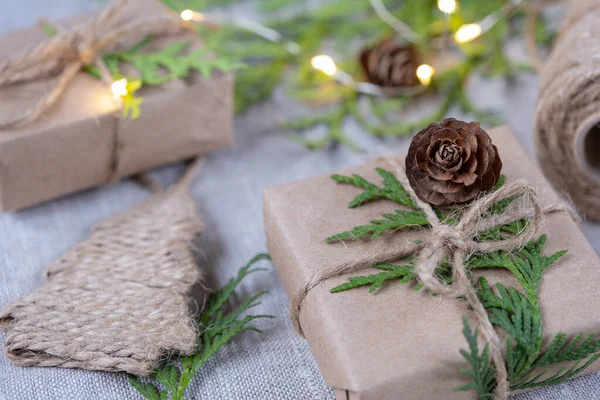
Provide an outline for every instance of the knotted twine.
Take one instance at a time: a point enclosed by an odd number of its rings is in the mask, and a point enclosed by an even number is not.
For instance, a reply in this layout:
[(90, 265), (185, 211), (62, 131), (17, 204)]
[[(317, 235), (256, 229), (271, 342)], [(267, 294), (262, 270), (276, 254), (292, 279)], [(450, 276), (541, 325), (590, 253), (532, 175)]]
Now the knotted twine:
[(550, 57), (543, 69), (541, 86), (536, 109), (536, 150), (542, 170), (556, 188), (568, 195), (577, 207), (589, 218), (600, 221), (600, 71), (598, 54), (600, 53), (600, 2), (596, 0), (579, 0), (569, 2), (570, 8)]
[(163, 357), (174, 352), (189, 355), (195, 351), (197, 342), (196, 325), (190, 309), (190, 290), (201, 282), (202, 277), (190, 249), (194, 239), (203, 229), (194, 201), (189, 192), (189, 186), (200, 165), (197, 161), (176, 185), (133, 208), (96, 225), (88, 240), (77, 245), (45, 271), (49, 282), (33, 293), (16, 301), (0, 313), (0, 325), (7, 333), (4, 349), (8, 359), (21, 366), (80, 368), (89, 370), (120, 371), (142, 376), (150, 374)]
[[(506, 184), (496, 191), (482, 197), (470, 204), (457, 225), (451, 226), (441, 221), (430, 204), (419, 199), (409, 184), (404, 168), (397, 160), (387, 160), (395, 171), (395, 175), (414, 201), (426, 215), (430, 226), (430, 235), (420, 243), (412, 245), (411, 249), (399, 251), (393, 248), (358, 262), (344, 264), (319, 271), (302, 284), (292, 300), (290, 316), (293, 326), (299, 334), (303, 336), (300, 320), (300, 312), (303, 301), (312, 289), (327, 280), (350, 272), (372, 267), (374, 264), (389, 262), (408, 256), (418, 255), (415, 270), (424, 287), (431, 291), (450, 298), (464, 298), (473, 314), (475, 325), (479, 330), (484, 340), (488, 343), (497, 385), (494, 395), (494, 400), (504, 400), (508, 398), (509, 387), (507, 371), (500, 338), (489, 319), (488, 315), (471, 282), (464, 260), (470, 253), (488, 253), (501, 250), (513, 252), (521, 248), (533, 239), (542, 222), (542, 215), (558, 212), (567, 212), (571, 215), (571, 210), (562, 204), (549, 207), (542, 212), (536, 192), (526, 180), (517, 180)], [(497, 241), (485, 241), (479, 242), (474, 239), (481, 233), (520, 220), (528, 221), (524, 229), (516, 236)], [(452, 261), (453, 283), (449, 285), (442, 283), (437, 277), (435, 272), (440, 262), (447, 258)], [(486, 211), (494, 204), (501, 200), (516, 199), (502, 214), (486, 215)]]
[[(61, 32), (45, 41), (0, 64), (0, 88), (20, 83), (24, 83), (42, 79), (52, 76), (59, 72), (59, 76), (51, 90), (40, 98), (33, 108), (23, 110), (22, 113), (0, 122), (0, 129), (5, 129), (23, 126), (36, 120), (49, 110), (63, 95), (74, 78), (84, 66), (91, 65), (97, 66), (103, 82), (110, 86), (113, 82), (112, 76), (101, 55), (117, 50), (125, 43), (138, 42), (149, 35), (164, 35), (176, 32), (184, 27), (182, 20), (169, 13), (159, 17), (138, 19), (124, 25), (118, 21), (130, 0), (115, 0), (112, 4), (86, 23)], [(117, 99), (114, 113), (115, 121), (113, 130), (114, 144), (113, 155), (107, 181), (113, 181), (119, 179), (121, 144), (120, 136), (121, 100)]]

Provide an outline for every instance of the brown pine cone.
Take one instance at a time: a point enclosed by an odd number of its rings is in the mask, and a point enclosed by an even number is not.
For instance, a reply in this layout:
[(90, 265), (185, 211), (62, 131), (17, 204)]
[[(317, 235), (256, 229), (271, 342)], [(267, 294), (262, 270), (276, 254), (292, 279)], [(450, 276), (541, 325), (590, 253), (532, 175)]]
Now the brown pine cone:
[(411, 87), (420, 84), (416, 74), (418, 66), (418, 54), (416, 49), (413, 45), (401, 46), (396, 45), (391, 39), (387, 39), (378, 43), (373, 47), (362, 50), (359, 57), (360, 63), (368, 81), (376, 85), (384, 87)]
[(476, 198), (479, 193), (486, 192), (492, 189), (499, 180), (502, 164), (496, 146), (492, 144), (490, 137), (480, 126), (477, 122), (466, 123), (449, 117), (441, 123), (433, 123), (416, 135), (411, 143), (406, 160), (406, 173), (411, 186), (419, 198), (434, 205), (444, 207), (466, 203)]

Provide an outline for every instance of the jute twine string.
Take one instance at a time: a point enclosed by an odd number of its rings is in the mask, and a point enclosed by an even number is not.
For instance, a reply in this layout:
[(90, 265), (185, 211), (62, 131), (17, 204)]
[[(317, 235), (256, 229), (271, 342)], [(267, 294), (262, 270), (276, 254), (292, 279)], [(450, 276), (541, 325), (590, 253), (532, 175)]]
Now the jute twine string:
[[(430, 234), (422, 243), (413, 245), (407, 250), (388, 249), (358, 262), (347, 263), (317, 272), (302, 284), (292, 301), (290, 314), (293, 325), (299, 334), (303, 336), (300, 320), (300, 312), (303, 301), (312, 289), (327, 280), (350, 272), (372, 267), (374, 264), (388, 262), (412, 255), (418, 255), (415, 270), (420, 280), (428, 290), (450, 298), (464, 298), (472, 312), (475, 323), (485, 341), (489, 344), (490, 354), (495, 367), (495, 376), (497, 383), (494, 399), (503, 400), (508, 398), (509, 387), (505, 361), (499, 337), (489, 319), (485, 308), (478, 298), (464, 263), (465, 258), (472, 253), (487, 253), (501, 250), (512, 252), (519, 249), (532, 239), (542, 223), (542, 215), (559, 212), (573, 213), (565, 205), (554, 205), (542, 211), (535, 191), (527, 181), (519, 180), (508, 183), (496, 191), (480, 198), (471, 204), (455, 227), (442, 222), (429, 204), (419, 199), (411, 188), (402, 165), (396, 160), (386, 160), (395, 171), (396, 177), (409, 193), (411, 197), (426, 215), (430, 225)], [(475, 240), (478, 234), (505, 224), (523, 219), (528, 221), (525, 228), (517, 236), (504, 240), (479, 242)], [(442, 283), (434, 273), (437, 267), (444, 258), (452, 259), (453, 266), (453, 283), (449, 285)], [(503, 214), (485, 216), (485, 212), (496, 202), (511, 198), (518, 198)]]
[(196, 326), (190, 307), (189, 294), (193, 286), (201, 283), (202, 277), (190, 249), (194, 239), (202, 231), (202, 224), (193, 199), (189, 193), (189, 185), (201, 166), (198, 160), (175, 186), (154, 196), (142, 204), (98, 224), (93, 228), (90, 238), (71, 249), (57, 262), (49, 266), (46, 272), (48, 282), (35, 292), (13, 303), (0, 313), (0, 325), (7, 333), (4, 349), (8, 358), (18, 365), (29, 366), (81, 368), (90, 370), (121, 371), (142, 376), (149, 374), (165, 355), (175, 352), (189, 355), (195, 350), (197, 341)]
[(589, 219), (600, 220), (600, 69), (598, 62), (598, 54), (600, 50), (600, 31), (597, 26), (600, 19), (600, 3), (596, 0), (578, 0), (569, 2), (570, 7), (551, 55), (543, 70), (542, 79), (536, 110), (536, 149), (541, 167), (547, 177), (557, 188), (570, 197), (579, 210)]

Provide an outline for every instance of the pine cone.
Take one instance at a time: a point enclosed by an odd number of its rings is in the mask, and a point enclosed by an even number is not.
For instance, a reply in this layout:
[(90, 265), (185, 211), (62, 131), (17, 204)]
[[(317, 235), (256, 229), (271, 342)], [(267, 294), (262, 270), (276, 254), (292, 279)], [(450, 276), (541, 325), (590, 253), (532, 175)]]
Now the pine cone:
[(411, 143), (406, 160), (406, 173), (411, 186), (419, 198), (434, 205), (444, 207), (466, 203), (476, 198), (479, 193), (491, 190), (499, 180), (502, 164), (496, 146), (492, 144), (490, 137), (480, 126), (477, 122), (466, 123), (449, 117), (441, 123), (433, 123), (416, 135)]
[(413, 45), (401, 46), (396, 45), (391, 39), (386, 39), (376, 44), (374, 47), (363, 49), (359, 55), (360, 62), (368, 81), (376, 85), (384, 87), (411, 87), (420, 84), (416, 74), (418, 66), (418, 54), (416, 49)]

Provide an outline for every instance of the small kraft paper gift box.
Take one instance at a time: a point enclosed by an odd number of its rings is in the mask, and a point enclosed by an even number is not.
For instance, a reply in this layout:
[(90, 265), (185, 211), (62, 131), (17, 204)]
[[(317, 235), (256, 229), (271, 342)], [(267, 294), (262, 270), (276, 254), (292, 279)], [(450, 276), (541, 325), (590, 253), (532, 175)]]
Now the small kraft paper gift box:
[[(100, 23), (90, 23), (98, 14), (71, 19), (10, 33), (0, 38), (0, 67), (0, 90), (0, 125), (40, 106), (40, 99), (48, 97), (73, 66), (76, 70), (54, 103), (33, 120), (18, 124), (7, 124), (0, 132), (0, 211), (18, 210), (44, 201), (140, 173), (157, 166), (194, 157), (232, 144), (233, 92), (233, 74), (214, 70), (209, 78), (194, 70), (176, 72), (177, 64), (168, 72), (166, 61), (156, 60), (157, 75), (151, 77), (158, 82), (168, 73), (182, 73), (183, 79), (165, 79), (164, 83), (143, 84), (134, 94), (143, 98), (138, 119), (124, 117), (115, 105), (115, 95), (110, 84), (85, 71), (90, 67), (97, 68), (96, 60), (117, 49), (101, 49), (102, 41), (119, 41), (119, 51), (127, 51), (146, 39), (150, 42), (139, 52), (147, 54), (175, 48), (182, 57), (203, 49), (199, 36), (183, 26), (183, 21), (164, 7), (158, 0), (137, 0), (117, 3), (118, 11), (111, 11)], [(139, 72), (131, 66), (137, 62), (144, 68), (139, 56), (132, 53), (127, 61), (121, 63), (120, 68), (126, 78), (139, 76)], [(6, 71), (19, 68), (21, 53), (28, 54), (27, 61), (36, 74), (31, 80), (26, 70), (21, 76)], [(170, 24), (163, 34), (153, 34), (159, 24)], [(36, 47), (53, 40), (54, 45), (36, 53)], [(47, 69), (47, 77), (37, 76), (38, 68)], [(68, 58), (72, 46), (75, 59)], [(197, 53), (199, 58), (212, 56)], [(57, 32), (48, 33), (48, 26)], [(80, 68), (74, 65), (81, 60)]]
[[(315, 277), (333, 268), (369, 263), (376, 255), (397, 253), (428, 240), (429, 228), (392, 230), (374, 239), (344, 240), (326, 243), (326, 237), (378, 220), (402, 207), (386, 199), (362, 198), (369, 201), (357, 208), (348, 208), (348, 202), (365, 191), (353, 185), (334, 182), (330, 176), (322, 176), (267, 189), (264, 194), (264, 213), (267, 242), (281, 281), (293, 304), (292, 313), (299, 312), (297, 325), (308, 342), (326, 383), (333, 388), (338, 400), (398, 400), (436, 399), (453, 400), (477, 398), (472, 380), (463, 372), (472, 366), (460, 352), (479, 342), (479, 358), (489, 360), (481, 334), (469, 344), (466, 339), (464, 315), (471, 316), (472, 310), (463, 299), (450, 298), (400, 282), (400, 278), (387, 281), (371, 293), (368, 285), (333, 293), (329, 290), (350, 282), (348, 278), (398, 271), (392, 268), (370, 268), (346, 273), (315, 281)], [(600, 347), (597, 337), (586, 336), (600, 331), (600, 298), (597, 294), (600, 277), (600, 262), (571, 215), (566, 212), (544, 213), (533, 240), (543, 237), (534, 247), (520, 248), (522, 258), (507, 252), (501, 257), (508, 263), (520, 259), (524, 264), (539, 251), (544, 274), (519, 275), (525, 282), (533, 282), (539, 298), (540, 321), (518, 317), (516, 313), (499, 322), (503, 314), (500, 305), (489, 317), (496, 327), (501, 349), (527, 347), (528, 343), (516, 343), (509, 338), (519, 334), (497, 328), (504, 323), (538, 334), (543, 326), (543, 346), (537, 338), (537, 358), (523, 361), (529, 367), (540, 366), (541, 370), (559, 372), (552, 380), (542, 381), (553, 376), (549, 371), (542, 379), (528, 374), (518, 382), (510, 381), (512, 391), (524, 390), (559, 382), (583, 372), (593, 372), (600, 368), (596, 361)], [(503, 161), (503, 173), (507, 183), (523, 180), (536, 190), (541, 211), (554, 208), (562, 202), (528, 156), (509, 127), (499, 127), (488, 132)], [(490, 291), (487, 298), (498, 302), (507, 301), (521, 289), (515, 275), (503, 268), (484, 268), (473, 273), (474, 278), (483, 275), (494, 292), (498, 284), (518, 288), (515, 292), (507, 289), (506, 298), (494, 297)], [(372, 162), (339, 172), (345, 176), (358, 175), (377, 185), (383, 179), (376, 171), (376, 167), (388, 170), (395, 157), (382, 157)], [(577, 364), (567, 362), (563, 371), (550, 364), (550, 360), (571, 361), (586, 358)], [(486, 384), (492, 384), (492, 371), (480, 369)], [(306, 294), (301, 303), (293, 302), (303, 290)], [(513, 363), (517, 353), (503, 355)], [(512, 380), (517, 373), (509, 367), (508, 376)], [(533, 298), (528, 291), (520, 298)], [(554, 353), (541, 356), (550, 347)], [(476, 328), (471, 325), (470, 336)]]

